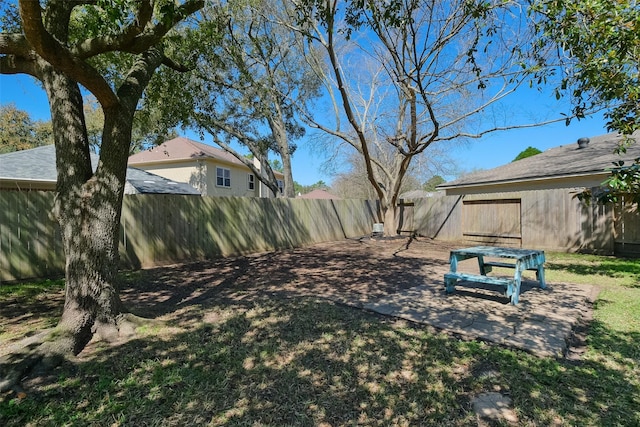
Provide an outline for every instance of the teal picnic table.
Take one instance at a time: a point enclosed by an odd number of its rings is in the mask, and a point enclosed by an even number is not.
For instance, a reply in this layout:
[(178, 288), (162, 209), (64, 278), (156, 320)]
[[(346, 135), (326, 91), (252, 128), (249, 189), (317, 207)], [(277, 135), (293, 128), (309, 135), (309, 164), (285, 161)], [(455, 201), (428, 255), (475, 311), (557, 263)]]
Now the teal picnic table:
[[(446, 293), (454, 293), (456, 282), (461, 281), (476, 282), (499, 286), (505, 291), (506, 296), (510, 298), (513, 305), (518, 304), (523, 270), (534, 270), (541, 289), (546, 288), (544, 269), (545, 256), (543, 251), (537, 250), (482, 246), (461, 249), (450, 251), (450, 271), (444, 275)], [(474, 274), (458, 272), (458, 263), (463, 260), (477, 258), (480, 274)], [(513, 278), (509, 277), (499, 277), (487, 276), (493, 267), (500, 267), (511, 268), (515, 270)]]

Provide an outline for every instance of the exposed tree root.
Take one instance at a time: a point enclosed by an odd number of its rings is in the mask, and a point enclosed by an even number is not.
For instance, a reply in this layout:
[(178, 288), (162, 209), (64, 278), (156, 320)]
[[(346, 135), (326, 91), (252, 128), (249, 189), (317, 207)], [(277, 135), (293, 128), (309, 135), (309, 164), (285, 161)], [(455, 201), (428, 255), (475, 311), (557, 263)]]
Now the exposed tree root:
[[(13, 389), (17, 391), (21, 389), (20, 383), (26, 378), (46, 374), (66, 360), (71, 360), (75, 357), (74, 344), (75, 340), (71, 332), (56, 327), (26, 338), (11, 346), (8, 352), (0, 358), (0, 394)], [(119, 315), (114, 323), (95, 323), (93, 330), (93, 339), (113, 343), (123, 343), (137, 336), (136, 328), (151, 324), (164, 325), (163, 321), (139, 317), (129, 313), (124, 313)]]
[[(24, 340), (30, 343), (21, 348), (4, 355), (0, 359), (0, 393), (5, 392), (15, 387), (27, 374), (33, 370), (44, 356), (37, 351), (41, 343), (31, 337)], [(42, 334), (38, 334), (42, 342)]]

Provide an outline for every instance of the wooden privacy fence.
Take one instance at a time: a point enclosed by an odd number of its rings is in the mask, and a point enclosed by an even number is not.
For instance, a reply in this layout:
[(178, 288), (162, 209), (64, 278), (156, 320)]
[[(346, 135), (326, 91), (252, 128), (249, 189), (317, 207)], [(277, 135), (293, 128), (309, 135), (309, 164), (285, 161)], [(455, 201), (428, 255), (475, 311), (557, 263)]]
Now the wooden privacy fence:
[(413, 200), (413, 210), (410, 214), (414, 233), (440, 240), (459, 242), (463, 244), (485, 244), (573, 252), (587, 252), (628, 256), (640, 256), (640, 215), (637, 208), (627, 204), (613, 206), (586, 205), (574, 198), (575, 189), (551, 189), (530, 191), (453, 196), (437, 195), (433, 197)]
[[(209, 258), (295, 247), (321, 242), (360, 236), (370, 233), (376, 217), (377, 203), (359, 200), (267, 199), (253, 198), (223, 198), (165, 195), (131, 195), (124, 198), (121, 224), (120, 255), (123, 267), (136, 268)], [(0, 192), (0, 282), (4, 281), (38, 277), (51, 277), (63, 274), (65, 261), (57, 224), (50, 215), (54, 196), (53, 192)]]
[(630, 203), (621, 203), (615, 207), (614, 231), (615, 235), (614, 242), (614, 252), (618, 254), (627, 254), (640, 257), (640, 211), (637, 206)]
[[(227, 198), (162, 195), (125, 196), (121, 225), (120, 252), (123, 267), (135, 268), (300, 246), (370, 234), (377, 219), (376, 202), (349, 200)], [(579, 251), (623, 255), (640, 255), (640, 215), (635, 207), (623, 204), (615, 207), (585, 206), (573, 197), (573, 191), (569, 189), (546, 190), (454, 196), (437, 195), (433, 197), (402, 202), (398, 209), (400, 215), (398, 229), (445, 241), (453, 241), (467, 245), (485, 244), (571, 252)], [(65, 261), (57, 225), (50, 216), (54, 192), (0, 192), (0, 281), (62, 275)]]

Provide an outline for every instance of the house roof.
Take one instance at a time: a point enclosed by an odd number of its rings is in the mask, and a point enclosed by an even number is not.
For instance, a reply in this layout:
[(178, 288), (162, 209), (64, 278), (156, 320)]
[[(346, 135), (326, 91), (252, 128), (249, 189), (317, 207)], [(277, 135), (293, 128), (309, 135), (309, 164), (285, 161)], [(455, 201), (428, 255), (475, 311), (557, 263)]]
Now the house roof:
[(312, 191), (303, 195), (299, 196), (299, 198), (310, 199), (340, 199), (340, 197), (334, 195), (325, 190), (320, 189), (316, 189)]
[(137, 194), (171, 194), (194, 195), (200, 195), (200, 192), (192, 186), (186, 183), (176, 182), (152, 173), (132, 167), (128, 167), (126, 176), (127, 182), (135, 189)]
[(516, 161), (493, 169), (481, 171), (467, 175), (453, 181), (442, 184), (436, 188), (446, 190), (491, 185), (555, 179), (562, 179), (607, 174), (607, 169), (614, 167), (612, 163), (622, 160), (629, 165), (635, 158), (640, 157), (640, 132), (636, 132), (632, 136), (637, 142), (630, 147), (624, 155), (615, 154), (614, 150), (623, 137), (619, 134), (613, 133), (592, 137), (585, 148), (580, 148), (576, 142), (547, 150), (539, 154)]
[(221, 149), (182, 137), (177, 137), (150, 149), (135, 154), (129, 157), (129, 165), (181, 160), (192, 160), (197, 159), (210, 158), (223, 161), (228, 163), (246, 166), (234, 156)]
[[(0, 181), (13, 181), (55, 183), (57, 178), (55, 145), (47, 145), (32, 149), (13, 152), (0, 155)], [(127, 183), (135, 189), (134, 193), (189, 194), (199, 195), (200, 193), (193, 187), (185, 183), (178, 183), (159, 176), (136, 168), (128, 167), (126, 177)], [(96, 168), (98, 161), (98, 155), (92, 153), (91, 157), (93, 168)]]

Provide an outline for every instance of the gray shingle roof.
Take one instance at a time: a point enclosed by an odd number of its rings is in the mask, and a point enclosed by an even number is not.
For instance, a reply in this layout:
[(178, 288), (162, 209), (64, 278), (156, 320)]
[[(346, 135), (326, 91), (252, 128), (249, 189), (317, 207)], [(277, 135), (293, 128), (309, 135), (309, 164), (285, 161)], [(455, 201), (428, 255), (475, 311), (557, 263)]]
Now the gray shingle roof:
[(13, 152), (0, 155), (0, 178), (4, 179), (33, 180), (55, 182), (57, 178), (55, 159), (55, 150), (53, 145), (47, 145), (32, 149)]
[(640, 157), (640, 132), (636, 132), (632, 137), (637, 141), (622, 156), (615, 154), (614, 150), (621, 138), (620, 134), (613, 133), (590, 138), (588, 146), (584, 148), (579, 148), (576, 142), (547, 150), (539, 154), (504, 165), (493, 169), (476, 172), (438, 186), (438, 189), (446, 189), (470, 185), (506, 183), (511, 182), (522, 182), (530, 180), (576, 176), (583, 176), (602, 173), (613, 166), (613, 162), (623, 160), (627, 164), (631, 164), (635, 158)]
[[(8, 153), (0, 155), (0, 179), (5, 180), (28, 181), (35, 181), (55, 183), (57, 179), (55, 146), (50, 144), (32, 149)], [(127, 172), (127, 182), (139, 193), (145, 194), (149, 193), (170, 194), (190, 194), (197, 195), (201, 194), (195, 188), (185, 183), (177, 183), (160, 176), (136, 168), (128, 167)], [(98, 160), (98, 156), (92, 153), (92, 163), (95, 170)]]
[(200, 195), (200, 192), (190, 185), (186, 183), (176, 182), (152, 173), (128, 166), (126, 178), (128, 183), (140, 194), (172, 194), (195, 195)]
[(299, 198), (308, 199), (325, 199), (329, 200), (330, 199), (337, 200), (341, 199), (341, 198), (332, 194), (325, 190), (321, 189), (315, 189), (308, 193), (299, 196)]

